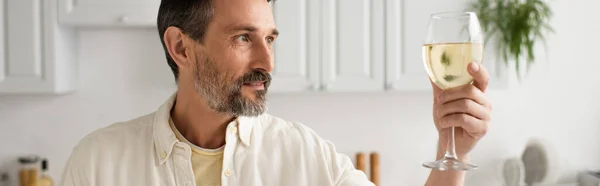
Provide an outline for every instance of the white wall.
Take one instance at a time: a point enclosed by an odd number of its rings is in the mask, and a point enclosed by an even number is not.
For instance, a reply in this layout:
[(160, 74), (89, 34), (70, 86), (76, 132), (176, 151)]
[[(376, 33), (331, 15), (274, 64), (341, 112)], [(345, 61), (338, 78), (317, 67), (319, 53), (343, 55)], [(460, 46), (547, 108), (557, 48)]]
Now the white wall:
[[(489, 134), (482, 140), (472, 155), (473, 162), (481, 166), (479, 170), (468, 174), (468, 186), (499, 185), (498, 168), (503, 158), (519, 155), (528, 138), (539, 137), (549, 140), (559, 152), (564, 180), (572, 178), (571, 172), (580, 169), (600, 169), (600, 80), (596, 73), (600, 63), (595, 57), (598, 53), (596, 43), (600, 42), (599, 16), (584, 16), (584, 13), (595, 12), (600, 2), (589, 0), (581, 0), (567, 6), (565, 1), (553, 1), (556, 15), (553, 22), (558, 36), (550, 38), (548, 60), (541, 59), (520, 85), (514, 84), (510, 89), (491, 91), (489, 95), (494, 104), (493, 121)], [(15, 158), (20, 155), (33, 153), (48, 157), (50, 161), (51, 175), (56, 179), (60, 178), (61, 170), (72, 148), (82, 136), (98, 128), (155, 110), (170, 94), (173, 89), (172, 77), (163, 57), (161, 46), (153, 29), (141, 30), (84, 30), (80, 32), (79, 49), (80, 89), (75, 94), (57, 97), (43, 96), (0, 96), (0, 170), (4, 171), (15, 166)], [(382, 185), (422, 185), (429, 171), (419, 166), (422, 161), (433, 160), (436, 135), (431, 120), (431, 94), (425, 93), (317, 94), (270, 95), (270, 113), (290, 120), (301, 121), (335, 143), (340, 151), (352, 155), (358, 151), (379, 151), (382, 157), (381, 173)]]

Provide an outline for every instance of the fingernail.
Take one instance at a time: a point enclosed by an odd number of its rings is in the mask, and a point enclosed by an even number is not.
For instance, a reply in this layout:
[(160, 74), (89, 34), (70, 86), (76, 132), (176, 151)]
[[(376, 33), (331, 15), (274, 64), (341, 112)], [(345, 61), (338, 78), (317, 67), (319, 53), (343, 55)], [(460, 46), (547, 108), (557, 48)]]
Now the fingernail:
[(475, 63), (471, 63), (470, 70), (473, 72), (478, 72), (480, 68), (479, 65), (480, 64)]

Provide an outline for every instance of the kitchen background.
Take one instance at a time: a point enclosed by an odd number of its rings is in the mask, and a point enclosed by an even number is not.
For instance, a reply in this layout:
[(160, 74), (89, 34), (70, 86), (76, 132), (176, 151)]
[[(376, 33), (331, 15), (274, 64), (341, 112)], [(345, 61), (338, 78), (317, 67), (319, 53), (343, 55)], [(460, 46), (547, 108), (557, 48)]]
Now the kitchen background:
[[(471, 161), (481, 168), (467, 174), (467, 186), (502, 185), (501, 166), (506, 158), (519, 156), (530, 138), (540, 138), (548, 141), (557, 152), (560, 167), (552, 168), (560, 173), (559, 182), (574, 182), (579, 171), (600, 169), (600, 83), (597, 76), (600, 63), (596, 57), (600, 35), (600, 18), (594, 14), (600, 6), (600, 0), (575, 0), (571, 1), (549, 1), (555, 14), (551, 22), (557, 33), (548, 37), (548, 51), (539, 46), (538, 60), (520, 83), (516, 80), (513, 68), (507, 69), (501, 79), (494, 79), (496, 84), (505, 84), (489, 91), (488, 95), (494, 105), (492, 122), (489, 132), (472, 153)], [(83, 136), (96, 129), (154, 111), (174, 90), (174, 83), (155, 29), (151, 27), (92, 27), (79, 27), (75, 33), (76, 52), (77, 88), (74, 93), (62, 95), (0, 94), (0, 172), (10, 172), (12, 179), (16, 178), (17, 156), (35, 154), (49, 158), (50, 175), (58, 182), (63, 167), (73, 147)], [(434, 159), (437, 136), (431, 120), (432, 95), (428, 89), (385, 92), (381, 91), (314, 92), (310, 91), (271, 94), (269, 98), (269, 113), (293, 121), (299, 121), (314, 129), (324, 138), (332, 141), (339, 151), (353, 158), (355, 153), (377, 151), (381, 157), (381, 185), (423, 185), (429, 171), (421, 166), (421, 162)], [(412, 5), (418, 7), (404, 9), (405, 20), (444, 9), (427, 9), (431, 1), (404, 0), (403, 6)], [(424, 34), (413, 28), (405, 28), (407, 41), (420, 41)], [(420, 52), (419, 45), (403, 44), (407, 52)], [(405, 54), (411, 59), (420, 65), (420, 54)], [(424, 79), (408, 79), (417, 82)]]

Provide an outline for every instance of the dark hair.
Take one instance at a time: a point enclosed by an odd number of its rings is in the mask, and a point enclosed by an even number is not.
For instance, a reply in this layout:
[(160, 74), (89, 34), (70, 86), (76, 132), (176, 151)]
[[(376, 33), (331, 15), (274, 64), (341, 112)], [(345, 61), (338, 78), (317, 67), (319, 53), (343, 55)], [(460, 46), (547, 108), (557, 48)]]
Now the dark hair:
[[(179, 70), (177, 65), (168, 52), (168, 50), (164, 42), (164, 34), (167, 28), (174, 26), (179, 28), (187, 35), (191, 38), (201, 43), (203, 42), (203, 37), (214, 13), (214, 8), (212, 4), (212, 0), (162, 0), (158, 11), (157, 24), (161, 42), (165, 51), (167, 62), (174, 74), (176, 82), (179, 74)], [(275, 0), (267, 0), (269, 3)]]

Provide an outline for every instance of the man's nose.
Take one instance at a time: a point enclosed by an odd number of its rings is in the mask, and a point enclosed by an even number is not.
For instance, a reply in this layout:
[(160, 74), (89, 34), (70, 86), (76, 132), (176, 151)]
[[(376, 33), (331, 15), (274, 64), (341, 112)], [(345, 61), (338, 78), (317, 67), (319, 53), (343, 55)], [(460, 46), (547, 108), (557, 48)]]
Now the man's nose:
[(271, 73), (274, 67), (274, 61), (273, 54), (272, 45), (270, 45), (265, 41), (257, 43), (256, 42), (253, 48), (253, 58), (251, 66), (252, 69), (261, 69), (267, 73)]

